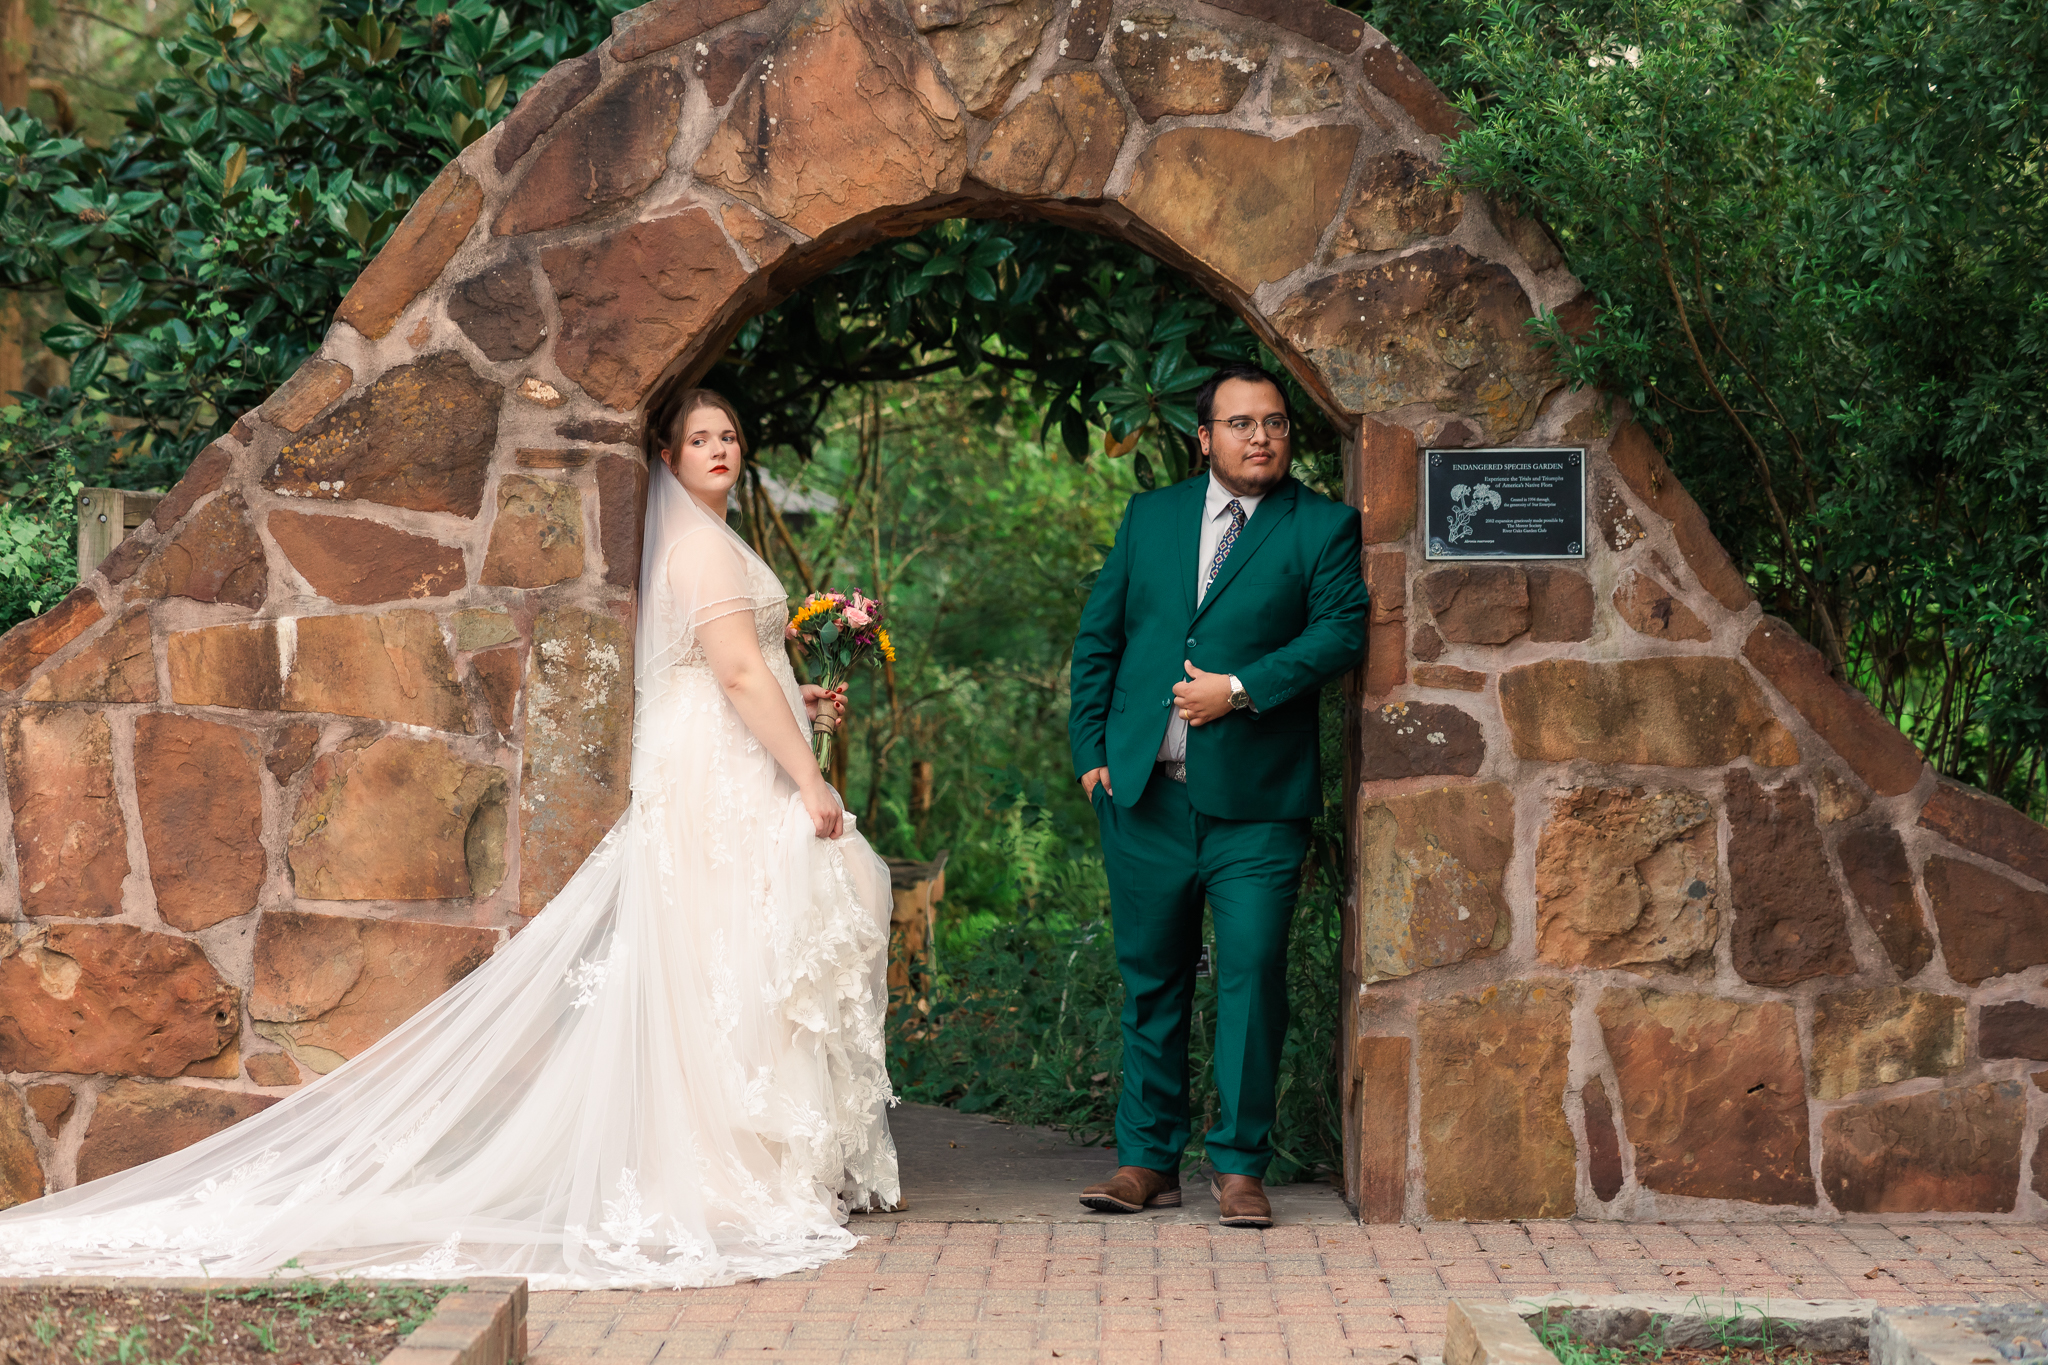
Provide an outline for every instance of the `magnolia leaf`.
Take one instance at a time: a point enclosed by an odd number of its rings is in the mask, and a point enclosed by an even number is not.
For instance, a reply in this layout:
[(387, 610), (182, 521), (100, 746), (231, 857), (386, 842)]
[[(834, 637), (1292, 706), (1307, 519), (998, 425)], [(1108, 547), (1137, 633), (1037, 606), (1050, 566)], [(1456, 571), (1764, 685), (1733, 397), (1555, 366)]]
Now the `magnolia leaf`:
[(232, 189), (247, 168), (248, 152), (246, 144), (237, 144), (234, 149), (224, 161), (222, 169), (223, 187), (224, 191)]

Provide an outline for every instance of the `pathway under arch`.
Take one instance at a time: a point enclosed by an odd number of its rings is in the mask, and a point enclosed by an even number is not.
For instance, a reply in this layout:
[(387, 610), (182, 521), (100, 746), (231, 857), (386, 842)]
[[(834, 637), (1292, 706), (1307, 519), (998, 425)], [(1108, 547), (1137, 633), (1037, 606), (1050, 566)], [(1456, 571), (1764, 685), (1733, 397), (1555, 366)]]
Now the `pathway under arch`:
[[(1313, 0), (943, 0), (661, 0), (622, 16), (602, 49), (557, 68), (435, 182), (350, 292), (318, 356), (204, 454), (153, 516), (56, 610), (0, 639), (7, 863), (0, 894), (0, 1201), (114, 1170), (228, 1124), (365, 1046), (485, 957), (561, 884), (624, 804), (645, 411), (703, 371), (743, 320), (859, 249), (950, 215), (1036, 216), (1136, 242), (1239, 309), (1340, 424), (1374, 599), (1371, 659), (1351, 688), (1352, 878), (1343, 1052), (1348, 1193), (1364, 1218), (1795, 1216), (1937, 1210), (2039, 1217), (2048, 1182), (2031, 1171), (2047, 1100), (2026, 1077), (2047, 1056), (2048, 832), (1986, 796), (1937, 780), (1910, 745), (1758, 605), (1648, 438), (1606, 394), (1566, 391), (1522, 327), (1539, 307), (1588, 326), (1591, 307), (1541, 226), (1429, 182), (1455, 114), (1410, 62), (1355, 16)], [(1597, 539), (1583, 564), (1430, 567), (1414, 524), (1420, 450), (1485, 444), (1586, 446)]]

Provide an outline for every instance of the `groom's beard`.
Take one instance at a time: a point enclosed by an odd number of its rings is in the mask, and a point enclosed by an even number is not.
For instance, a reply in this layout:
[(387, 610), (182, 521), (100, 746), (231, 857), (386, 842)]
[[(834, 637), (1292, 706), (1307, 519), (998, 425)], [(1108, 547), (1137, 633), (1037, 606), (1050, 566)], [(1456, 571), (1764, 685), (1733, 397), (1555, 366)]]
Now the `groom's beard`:
[(1269, 458), (1262, 460), (1248, 460), (1249, 450), (1233, 456), (1219, 454), (1212, 457), (1211, 467), (1217, 478), (1229, 492), (1239, 496), (1261, 496), (1268, 493), (1287, 477), (1291, 461), (1289, 453), (1268, 447)]

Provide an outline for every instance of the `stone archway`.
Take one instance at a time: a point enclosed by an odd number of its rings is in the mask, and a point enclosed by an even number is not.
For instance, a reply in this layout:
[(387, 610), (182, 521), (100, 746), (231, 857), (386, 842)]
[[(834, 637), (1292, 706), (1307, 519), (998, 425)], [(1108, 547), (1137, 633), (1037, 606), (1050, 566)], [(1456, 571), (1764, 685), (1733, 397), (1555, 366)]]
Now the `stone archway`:
[[(1367, 1219), (1967, 1211), (2037, 1217), (2048, 1181), (2022, 1172), (2042, 1116), (2021, 1060), (2048, 1052), (2048, 1013), (2024, 999), (2048, 965), (2048, 833), (1996, 802), (1946, 782), (1756, 602), (1645, 435), (1601, 394), (1565, 392), (1521, 326), (1541, 306), (1585, 326), (1590, 308), (1542, 227), (1427, 182), (1455, 115), (1414, 66), (1354, 16), (1312, 0), (1044, 0), (904, 6), (893, 0), (660, 0), (621, 17), (603, 49), (556, 69), (438, 179), (350, 292), (318, 356), (204, 454), (146, 524), (58, 609), (0, 639), (0, 733), (8, 787), (0, 1020), (0, 1199), (108, 1172), (221, 1127), (356, 1052), (471, 968), (550, 897), (624, 804), (643, 412), (669, 386), (701, 374), (742, 320), (859, 249), (949, 215), (1033, 215), (1137, 242), (1236, 306), (1343, 428), (1374, 600), (1371, 661), (1353, 687), (1354, 883), (1343, 1043), (1348, 1191)], [(1601, 539), (1583, 566), (1427, 568), (1414, 525), (1419, 446), (1586, 444)]]

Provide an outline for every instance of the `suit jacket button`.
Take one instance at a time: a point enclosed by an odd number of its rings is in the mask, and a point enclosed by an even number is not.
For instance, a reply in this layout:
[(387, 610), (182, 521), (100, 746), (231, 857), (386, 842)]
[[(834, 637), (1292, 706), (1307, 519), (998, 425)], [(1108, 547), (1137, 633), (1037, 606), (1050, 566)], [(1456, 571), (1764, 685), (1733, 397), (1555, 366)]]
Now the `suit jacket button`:
[(1169, 707), (1171, 698), (1167, 699), (1162, 699), (1160, 703), (1161, 707), (1164, 708)]
[(1193, 637), (1189, 637), (1186, 641), (1186, 647), (1193, 649), (1196, 645), (1196, 639)]

